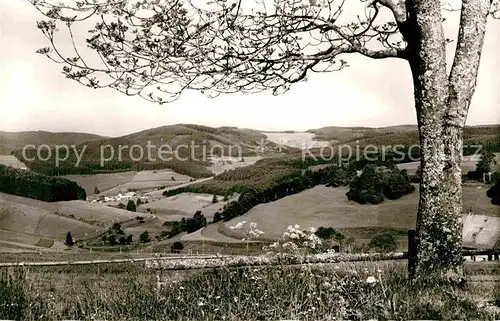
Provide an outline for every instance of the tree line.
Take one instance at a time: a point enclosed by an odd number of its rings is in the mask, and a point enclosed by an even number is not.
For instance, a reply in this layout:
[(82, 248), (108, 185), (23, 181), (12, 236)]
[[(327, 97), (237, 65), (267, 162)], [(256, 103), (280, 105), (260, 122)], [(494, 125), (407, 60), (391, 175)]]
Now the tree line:
[(26, 197), (48, 202), (76, 200), (86, 200), (86, 195), (85, 190), (76, 183), (67, 179), (56, 177), (52, 177), (28, 171), (0, 165), (0, 192)]

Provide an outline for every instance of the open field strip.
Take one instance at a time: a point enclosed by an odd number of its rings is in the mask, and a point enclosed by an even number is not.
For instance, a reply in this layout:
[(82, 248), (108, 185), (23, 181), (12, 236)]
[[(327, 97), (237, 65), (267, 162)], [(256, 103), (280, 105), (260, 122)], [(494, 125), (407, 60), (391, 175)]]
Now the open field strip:
[(27, 170), (29, 170), (28, 169), (25, 164), (18, 160), (15, 156), (11, 155), (0, 155), (0, 165), (10, 166), (16, 168)]
[(213, 177), (209, 177), (207, 178), (199, 179), (192, 182), (188, 182), (174, 186), (165, 188), (160, 190), (154, 191), (147, 193), (147, 195), (149, 195), (153, 197), (159, 197), (163, 196), (163, 192), (165, 192), (165, 191), (189, 186), (193, 184), (202, 182), (207, 181), (213, 179)]

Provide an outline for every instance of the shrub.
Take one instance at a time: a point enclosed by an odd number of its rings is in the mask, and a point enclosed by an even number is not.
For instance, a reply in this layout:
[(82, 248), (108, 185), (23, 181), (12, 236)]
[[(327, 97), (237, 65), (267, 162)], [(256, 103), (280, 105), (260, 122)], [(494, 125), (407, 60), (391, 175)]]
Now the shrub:
[(138, 206), (142, 205), (142, 202), (140, 198), (138, 198), (136, 203), (136, 207), (140, 207)]
[(110, 245), (116, 245), (117, 243), (117, 239), (115, 234), (110, 234), (112, 235), (109, 235), (107, 239)]
[(145, 243), (150, 242), (150, 237), (148, 232), (146, 231), (144, 231), (144, 232), (140, 234), (139, 239), (139, 240), (141, 243)]
[(491, 197), (491, 202), (496, 205), (500, 205), (500, 179), (498, 178), (497, 178), (494, 185), (487, 190), (486, 194), (490, 199)]
[(214, 194), (212, 199), (212, 203), (214, 204), (218, 202), (218, 199), (216, 194)]
[(383, 202), (384, 200), (384, 195), (381, 193), (368, 193), (366, 197), (367, 204), (368, 203), (375, 204), (379, 204)]
[(128, 211), (136, 212), (136, 207), (135, 203), (131, 200), (129, 200), (127, 204), (126, 209)]
[(120, 223), (116, 222), (114, 222), (110, 230), (111, 233), (115, 233), (119, 235), (123, 235), (124, 233), (123, 229), (122, 228)]
[(206, 226), (207, 225), (207, 221), (203, 214), (200, 212), (202, 211), (198, 211), (194, 214), (193, 218), (188, 219), (186, 223), (186, 232), (191, 233), (197, 230)]
[(133, 241), (133, 236), (130, 234), (129, 234), (126, 239), (126, 243), (129, 244), (131, 244)]
[(94, 194), (100, 194), (100, 191), (97, 187), (96, 185), (94, 189)]
[(71, 232), (68, 231), (66, 235), (65, 244), (69, 246), (73, 246), (74, 244), (74, 242), (72, 237)]
[(184, 248), (183, 244), (181, 242), (177, 241), (173, 243), (171, 247), (171, 253), (180, 253)]
[(374, 249), (378, 251), (385, 252), (392, 252), (396, 250), (397, 246), (395, 238), (393, 234), (389, 233), (385, 233), (376, 236), (372, 238), (368, 246), (370, 249)]
[(127, 244), (126, 237), (124, 236), (120, 236), (119, 241), (120, 245), (125, 245)]
[(320, 227), (316, 230), (315, 234), (320, 238), (324, 240), (330, 239), (338, 233), (336, 230), (331, 227)]

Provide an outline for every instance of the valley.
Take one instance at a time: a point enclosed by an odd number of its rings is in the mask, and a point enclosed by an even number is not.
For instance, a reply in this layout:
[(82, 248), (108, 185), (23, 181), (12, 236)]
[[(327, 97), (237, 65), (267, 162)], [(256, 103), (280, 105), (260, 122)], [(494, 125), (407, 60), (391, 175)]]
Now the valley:
[[(295, 172), (293, 161), (299, 157), (301, 147), (316, 148), (329, 144), (376, 138), (382, 141), (400, 136), (405, 141), (414, 130), (412, 126), (398, 126), (381, 129), (345, 128), (325, 128), (304, 133), (278, 132), (273, 133), (233, 128), (215, 128), (191, 125), (174, 125), (149, 130), (117, 138), (103, 138), (91, 135), (90, 152), (85, 161), (95, 163), (98, 144), (107, 143), (113, 145), (129, 141), (144, 145), (149, 140), (179, 144), (193, 138), (213, 147), (219, 144), (228, 151), (232, 143), (241, 147), (244, 152), (241, 157), (212, 155), (201, 161), (193, 159), (173, 165), (145, 162), (135, 163), (121, 170), (113, 169), (86, 174), (74, 173), (59, 176), (75, 182), (85, 190), (88, 199), (59, 202), (45, 202), (0, 192), (0, 251), (7, 253), (36, 251), (55, 253), (65, 250), (83, 254), (91, 250), (116, 251), (115, 247), (100, 243), (100, 236), (115, 223), (119, 223), (126, 235), (131, 235), (133, 243), (120, 247), (120, 252), (139, 255), (140, 251), (167, 251), (174, 242), (182, 242), (189, 251), (217, 252), (230, 247), (245, 250), (245, 231), (230, 228), (242, 221), (254, 222), (265, 233), (258, 239), (264, 243), (279, 239), (288, 226), (297, 224), (302, 228), (331, 227), (365, 246), (373, 237), (386, 233), (394, 233), (399, 248), (405, 250), (406, 230), (415, 226), (418, 197), (418, 186), (416, 191), (397, 200), (387, 200), (377, 205), (363, 205), (346, 199), (347, 187), (329, 187), (319, 185), (277, 200), (255, 206), (242, 215), (227, 221), (213, 222), (215, 214), (223, 210), (229, 203), (238, 201), (240, 194), (233, 186), (260, 186)], [(494, 217), (500, 217), (498, 206), (492, 205), (485, 192), (488, 186), (480, 183), (468, 182), (463, 185), (464, 211)], [(177, 236), (165, 237), (177, 222), (191, 219), (199, 210), (208, 224), (192, 232), (181, 231)], [(10, 150), (15, 154), (0, 156), (0, 164), (27, 170), (38, 170), (36, 162), (22, 162), (17, 158), (15, 150)], [(462, 165), (463, 174), (474, 170), (479, 159), (478, 155), (465, 156)], [(396, 165), (401, 169), (406, 169), (409, 175), (415, 175), (419, 162), (407, 162)], [(469, 135), (470, 139), (483, 138), (492, 132), (482, 128), (471, 128), (470, 133), (479, 132), (479, 136)], [(63, 241), (68, 231), (80, 247), (71, 249)], [(139, 238), (146, 230), (149, 235), (149, 242), (140, 242)], [(17, 143), (31, 143), (30, 138), (16, 139), (10, 138)], [(88, 137), (74, 134), (75, 144)], [(134, 211), (125, 209), (130, 201), (134, 203)], [(182, 188), (186, 191), (173, 195), (165, 195)], [(266, 140), (265, 149), (260, 149), (259, 140)], [(60, 137), (53, 139), (45, 144), (60, 142)], [(311, 166), (320, 169), (330, 164)], [(496, 159), (500, 164), (500, 153), (496, 153)], [(41, 173), (48, 172), (43, 164)], [(9, 146), (20, 146), (9, 142)]]

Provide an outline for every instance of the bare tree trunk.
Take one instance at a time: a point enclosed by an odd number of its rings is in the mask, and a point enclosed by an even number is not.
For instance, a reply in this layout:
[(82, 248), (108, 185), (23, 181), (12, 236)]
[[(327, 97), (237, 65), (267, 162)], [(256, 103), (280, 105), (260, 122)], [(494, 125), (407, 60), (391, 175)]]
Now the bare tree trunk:
[(413, 273), (415, 277), (423, 274), (436, 273), (454, 281), (463, 280), (462, 259), (462, 206), (461, 163), (463, 147), (463, 131), (470, 103), (475, 87), (490, 0), (463, 0), (462, 13), (455, 57), (450, 76), (446, 72), (446, 45), (443, 31), (440, 5), (440, 1), (414, 0), (408, 11), (417, 32), (414, 43), (409, 43), (411, 50), (409, 60), (414, 82), (415, 98), (421, 145), (421, 170), (422, 174), (416, 236), (417, 254), (417, 264)]

